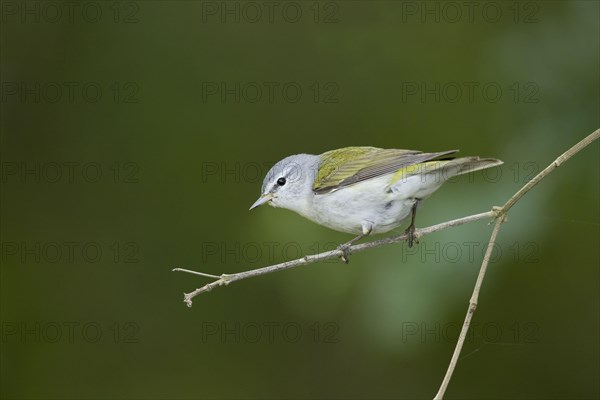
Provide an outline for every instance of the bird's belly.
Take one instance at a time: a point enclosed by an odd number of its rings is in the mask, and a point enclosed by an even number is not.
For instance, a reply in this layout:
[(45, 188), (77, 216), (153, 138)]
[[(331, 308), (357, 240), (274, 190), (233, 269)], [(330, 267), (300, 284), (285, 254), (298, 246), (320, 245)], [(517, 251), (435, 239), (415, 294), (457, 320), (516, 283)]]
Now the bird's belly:
[(313, 207), (314, 213), (309, 218), (320, 224), (335, 230), (355, 234), (363, 233), (363, 227), (370, 226), (373, 233), (385, 233), (399, 226), (411, 213), (411, 209), (415, 200), (412, 198), (382, 189), (382, 185), (374, 181), (375, 185), (357, 185), (348, 187), (341, 190), (321, 195), (315, 195), (313, 199)]

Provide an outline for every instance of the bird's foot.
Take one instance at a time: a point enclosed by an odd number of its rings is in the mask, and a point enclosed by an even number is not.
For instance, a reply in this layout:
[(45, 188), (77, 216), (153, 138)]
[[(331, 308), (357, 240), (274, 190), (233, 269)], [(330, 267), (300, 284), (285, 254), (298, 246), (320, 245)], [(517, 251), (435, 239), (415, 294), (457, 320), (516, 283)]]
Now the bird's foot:
[(357, 236), (351, 240), (345, 243), (338, 246), (337, 250), (341, 250), (342, 254), (340, 257), (343, 262), (347, 264), (349, 263), (350, 247), (356, 242), (362, 239), (370, 234), (372, 230), (372, 225), (365, 225), (362, 229), (362, 233)]
[(405, 233), (407, 236), (407, 244), (410, 249), (413, 245), (413, 243), (419, 243), (417, 237), (415, 234), (415, 227), (412, 223), (406, 230)]
[(342, 255), (340, 257), (342, 261), (346, 264), (350, 263), (349, 262), (350, 248), (352, 244), (352, 241), (346, 243), (338, 245), (337, 250), (338, 250), (342, 251)]

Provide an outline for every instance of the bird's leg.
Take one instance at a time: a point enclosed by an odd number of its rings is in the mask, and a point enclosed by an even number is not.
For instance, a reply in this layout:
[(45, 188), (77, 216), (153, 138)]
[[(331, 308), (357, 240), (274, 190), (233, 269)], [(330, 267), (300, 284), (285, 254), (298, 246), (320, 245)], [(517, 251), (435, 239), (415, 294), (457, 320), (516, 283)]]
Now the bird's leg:
[(408, 247), (410, 248), (413, 246), (413, 242), (419, 243), (418, 242), (418, 241), (415, 237), (415, 222), (417, 206), (420, 200), (421, 199), (415, 199), (415, 203), (413, 205), (411, 209), (411, 222), (409, 226), (406, 230), (405, 233), (408, 235), (407, 240)]
[(347, 264), (349, 263), (349, 256), (350, 254), (349, 249), (351, 245), (369, 235), (372, 230), (372, 226), (363, 226), (363, 232), (359, 235), (349, 241), (338, 246), (338, 249), (342, 251), (343, 253), (341, 256), (342, 261)]

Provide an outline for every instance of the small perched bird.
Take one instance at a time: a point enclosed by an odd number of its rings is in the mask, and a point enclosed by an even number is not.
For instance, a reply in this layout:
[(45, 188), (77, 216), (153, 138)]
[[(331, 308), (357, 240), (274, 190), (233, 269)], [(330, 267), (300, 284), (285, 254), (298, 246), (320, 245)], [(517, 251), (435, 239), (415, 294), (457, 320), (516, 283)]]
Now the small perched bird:
[(431, 153), (409, 150), (368, 147), (345, 147), (316, 155), (304, 154), (292, 155), (280, 161), (271, 168), (264, 179), (260, 198), (251, 206), (250, 210), (266, 203), (272, 206), (289, 209), (319, 224), (338, 231), (355, 234), (355, 238), (339, 247), (345, 252), (341, 259), (348, 263), (348, 249), (351, 244), (372, 233), (385, 233), (397, 227), (411, 215), (411, 223), (406, 231), (409, 248), (413, 245), (414, 238), (416, 209), (420, 202), (431, 195), (449, 178), (470, 172), (501, 165), (502, 161), (491, 158), (467, 157), (458, 158), (448, 157), (459, 150), (453, 150)]

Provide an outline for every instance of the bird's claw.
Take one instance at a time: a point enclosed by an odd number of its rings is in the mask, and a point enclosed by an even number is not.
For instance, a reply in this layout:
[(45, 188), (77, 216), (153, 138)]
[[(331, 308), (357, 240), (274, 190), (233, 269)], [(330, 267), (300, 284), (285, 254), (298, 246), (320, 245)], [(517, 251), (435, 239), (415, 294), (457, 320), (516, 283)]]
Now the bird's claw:
[(407, 244), (410, 249), (412, 247), (414, 243), (419, 243), (417, 238), (415, 234), (415, 226), (411, 224), (406, 230), (405, 233), (407, 236)]
[(342, 251), (342, 255), (340, 257), (342, 261), (346, 264), (350, 263), (349, 262), (350, 248), (351, 244), (345, 243), (338, 246), (338, 250)]

